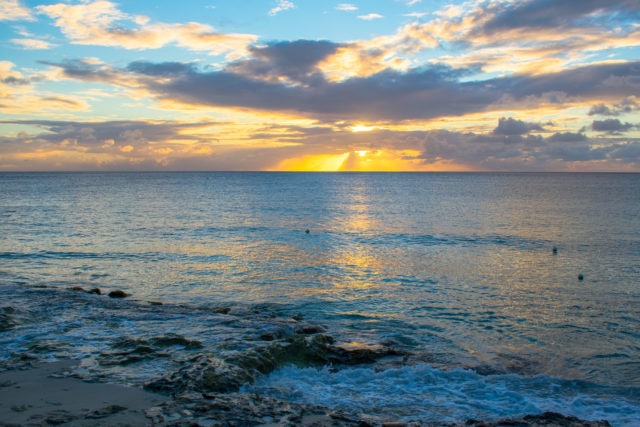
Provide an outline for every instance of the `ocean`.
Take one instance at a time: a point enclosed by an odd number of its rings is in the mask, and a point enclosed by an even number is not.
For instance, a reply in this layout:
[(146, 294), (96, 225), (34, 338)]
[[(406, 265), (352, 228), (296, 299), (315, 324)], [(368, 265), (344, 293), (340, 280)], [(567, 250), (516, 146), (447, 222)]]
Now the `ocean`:
[[(615, 426), (640, 426), (640, 174), (535, 173), (0, 173), (0, 368), (27, 360), (79, 359), (78, 375), (92, 380), (142, 386), (183, 367), (201, 353), (251, 372), (238, 391), (262, 394), (292, 402), (326, 406), (352, 413), (434, 423), (461, 422), (471, 418), (488, 420), (553, 411), (590, 420), (607, 419)], [(372, 359), (327, 364), (314, 357), (294, 358), (272, 352), (268, 367), (246, 361), (297, 334), (328, 336), (334, 347), (372, 355)], [(113, 289), (130, 294), (124, 300), (107, 297)], [(81, 292), (99, 288), (102, 295)]]

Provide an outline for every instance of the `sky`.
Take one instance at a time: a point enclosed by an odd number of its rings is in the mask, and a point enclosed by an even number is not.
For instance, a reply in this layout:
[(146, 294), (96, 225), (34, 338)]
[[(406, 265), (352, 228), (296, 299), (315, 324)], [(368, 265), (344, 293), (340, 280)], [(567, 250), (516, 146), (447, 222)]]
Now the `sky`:
[(591, 171), (640, 172), (640, 0), (364, 0), (347, 2), (324, 0), (190, 0), (186, 1), (130, 0), (0, 0), (0, 171), (185, 171), (189, 170), (286, 171)]

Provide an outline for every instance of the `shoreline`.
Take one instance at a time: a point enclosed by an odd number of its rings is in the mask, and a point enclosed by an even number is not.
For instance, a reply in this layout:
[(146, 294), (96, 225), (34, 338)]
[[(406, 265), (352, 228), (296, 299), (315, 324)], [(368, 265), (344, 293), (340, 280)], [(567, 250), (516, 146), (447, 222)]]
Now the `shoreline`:
[[(189, 391), (169, 396), (127, 386), (106, 383), (88, 382), (72, 376), (72, 370), (79, 362), (72, 360), (43, 362), (21, 369), (13, 369), (0, 372), (0, 426), (44, 426), (57, 425), (80, 426), (234, 426), (240, 425), (287, 426), (374, 426), (401, 427), (436, 426), (415, 421), (407, 422), (357, 416), (317, 406), (296, 404), (257, 394), (236, 392), (226, 393), (205, 393)], [(554, 413), (545, 413), (498, 421), (488, 422), (473, 420), (458, 424), (436, 424), (449, 427), (553, 426), (558, 427), (600, 427), (611, 426), (607, 421), (587, 421)]]

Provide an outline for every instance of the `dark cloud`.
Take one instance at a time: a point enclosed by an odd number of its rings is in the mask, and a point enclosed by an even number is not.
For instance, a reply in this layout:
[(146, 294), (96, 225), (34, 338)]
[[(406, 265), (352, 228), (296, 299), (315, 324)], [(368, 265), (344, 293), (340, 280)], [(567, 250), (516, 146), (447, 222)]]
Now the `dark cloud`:
[(162, 142), (178, 137), (184, 140), (198, 141), (197, 137), (181, 134), (182, 129), (199, 128), (212, 125), (212, 123), (183, 124), (168, 122), (122, 121), (88, 122), (34, 120), (22, 120), (18, 121), (0, 121), (0, 124), (5, 123), (35, 126), (45, 131), (35, 136), (25, 134), (20, 137), (23, 142), (30, 140), (55, 144), (59, 144), (71, 141), (89, 148), (103, 144), (107, 141), (113, 141), (114, 145), (143, 144), (150, 142)]
[(630, 123), (623, 123), (618, 119), (608, 119), (604, 120), (594, 120), (591, 127), (594, 131), (610, 133), (615, 134), (628, 131), (635, 126)]
[[(498, 99), (500, 95), (482, 87), (455, 81), (461, 74), (461, 70), (453, 70), (440, 65), (424, 69), (416, 69), (406, 73), (388, 70), (363, 78), (352, 78), (336, 84), (319, 77), (309, 84), (297, 86), (279, 82), (266, 81), (227, 71), (200, 72), (177, 76), (167, 82), (147, 81), (148, 88), (164, 98), (202, 105), (229, 106), (268, 110), (301, 112), (331, 120), (346, 118), (388, 119), (395, 120), (434, 117), (475, 111)], [(152, 64), (145, 64), (145, 74), (151, 74)]]
[(589, 116), (596, 115), (598, 115), (613, 116), (618, 114), (615, 112), (610, 108), (604, 104), (599, 104), (591, 107), (590, 111), (588, 113)]
[(549, 142), (558, 142), (562, 143), (567, 142), (582, 142), (587, 140), (587, 136), (583, 133), (578, 133), (567, 132), (563, 133), (556, 133), (549, 137)]
[(640, 110), (640, 106), (633, 98), (630, 97), (623, 99), (620, 103), (610, 106), (603, 104), (599, 104), (592, 106), (588, 114), (589, 115), (618, 116), (622, 114), (629, 113)]
[(552, 28), (557, 29), (580, 25), (591, 24), (618, 22), (635, 22), (640, 15), (640, 3), (636, 0), (529, 0), (506, 4), (500, 9), (496, 7), (491, 10), (496, 15), (485, 24), (483, 30), (488, 33), (493, 33), (500, 30), (535, 28)]
[[(193, 104), (303, 113), (327, 121), (346, 120), (394, 120), (425, 119), (481, 111), (507, 97), (516, 101), (536, 97), (545, 97), (547, 101), (561, 103), (568, 97), (626, 96), (640, 92), (640, 62), (584, 66), (576, 69), (542, 75), (502, 77), (484, 81), (471, 81), (464, 79), (474, 70), (454, 69), (444, 66), (433, 66), (405, 71), (386, 70), (370, 76), (353, 78), (338, 82), (330, 82), (318, 75), (299, 85), (246, 74), (247, 68), (237, 63), (229, 70), (200, 71), (188, 66), (181, 68), (175, 64), (137, 63), (129, 66), (128, 73), (146, 77), (140, 81), (159, 97)], [(305, 60), (297, 70), (300, 74), (309, 69), (310, 61)], [(171, 78), (161, 80), (145, 78), (157, 75), (163, 75)], [(289, 75), (302, 79), (290, 66)], [(179, 72), (172, 76), (168, 72)]]
[(250, 47), (251, 59), (240, 61), (230, 64), (227, 70), (232, 72), (251, 77), (262, 77), (277, 79), (284, 76), (295, 82), (305, 82), (312, 78), (316, 79), (321, 78), (317, 69), (317, 64), (336, 51), (342, 45), (328, 41), (298, 40), (294, 41), (284, 41)]
[(499, 119), (498, 126), (494, 129), (493, 134), (497, 135), (512, 136), (519, 135), (523, 135), (528, 133), (532, 131), (542, 131), (543, 129), (539, 124), (533, 123), (529, 123), (511, 118), (503, 118), (505, 117)]
[(0, 82), (9, 85), (19, 86), (26, 85), (30, 84), (31, 82), (27, 79), (10, 76), (0, 80)]
[(632, 94), (640, 94), (640, 61), (611, 64), (589, 65), (554, 73), (531, 76), (519, 76), (500, 78), (486, 82), (499, 90), (518, 98), (530, 96), (538, 96), (555, 92), (572, 96), (591, 97), (596, 96), (623, 97)]
[[(161, 99), (176, 100), (187, 104), (228, 107), (300, 113), (328, 122), (343, 120), (381, 120), (396, 121), (433, 118), (485, 111), (489, 107), (505, 100), (529, 102), (534, 97), (542, 98), (547, 102), (561, 104), (571, 97), (617, 97), (640, 96), (640, 61), (610, 64), (588, 65), (565, 71), (532, 76), (518, 75), (479, 81), (468, 79), (476, 69), (455, 69), (442, 65), (434, 65), (402, 71), (388, 69), (366, 77), (356, 77), (337, 82), (328, 81), (320, 74), (313, 71), (316, 63), (330, 53), (337, 46), (327, 42), (312, 42), (301, 41), (275, 44), (262, 48), (254, 48), (254, 54), (261, 57), (236, 62), (224, 70), (202, 70), (193, 65), (173, 62), (156, 63), (137, 61), (120, 70), (82, 60), (70, 60), (47, 64), (61, 68), (68, 77), (90, 81), (100, 81), (127, 86), (134, 84), (141, 85)], [(302, 52), (304, 46), (311, 52), (306, 56), (302, 54), (286, 59), (286, 52)], [(633, 98), (628, 98), (626, 110), (634, 110)], [(277, 64), (276, 68), (266, 67), (264, 71), (258, 64)], [(277, 79), (275, 69), (288, 74)]]
[(152, 63), (144, 61), (136, 61), (129, 64), (126, 69), (131, 72), (150, 76), (173, 77), (196, 72), (196, 67), (194, 64), (186, 63), (174, 62)]
[(119, 71), (103, 64), (97, 64), (91, 61), (84, 59), (69, 59), (61, 62), (39, 61), (40, 64), (47, 65), (62, 69), (64, 75), (70, 78), (87, 81), (111, 82), (116, 80), (120, 73)]

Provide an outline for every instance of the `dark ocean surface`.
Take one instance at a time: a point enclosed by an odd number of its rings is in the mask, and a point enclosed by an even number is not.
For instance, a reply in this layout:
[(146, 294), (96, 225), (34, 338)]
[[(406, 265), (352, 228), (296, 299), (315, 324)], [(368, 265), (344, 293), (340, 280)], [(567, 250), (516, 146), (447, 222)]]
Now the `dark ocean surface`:
[[(407, 421), (450, 422), (556, 411), (586, 419), (608, 419), (616, 426), (640, 426), (640, 174), (357, 173), (0, 173), (0, 362), (9, 365), (25, 358), (48, 360), (71, 358), (81, 360), (79, 374), (102, 381), (140, 385), (180, 366), (193, 355), (203, 353), (228, 361), (255, 350), (283, 334), (295, 321), (317, 325), (344, 347), (362, 348), (390, 347), (405, 355), (403, 361), (337, 367), (281, 363), (242, 388), (296, 402), (324, 405), (358, 413), (386, 413)], [(148, 342), (149, 337), (178, 337), (182, 339), (133, 357), (131, 342)], [(132, 296), (119, 301), (103, 295), (118, 288)], [(102, 289), (102, 296), (68, 290), (74, 287)]]

